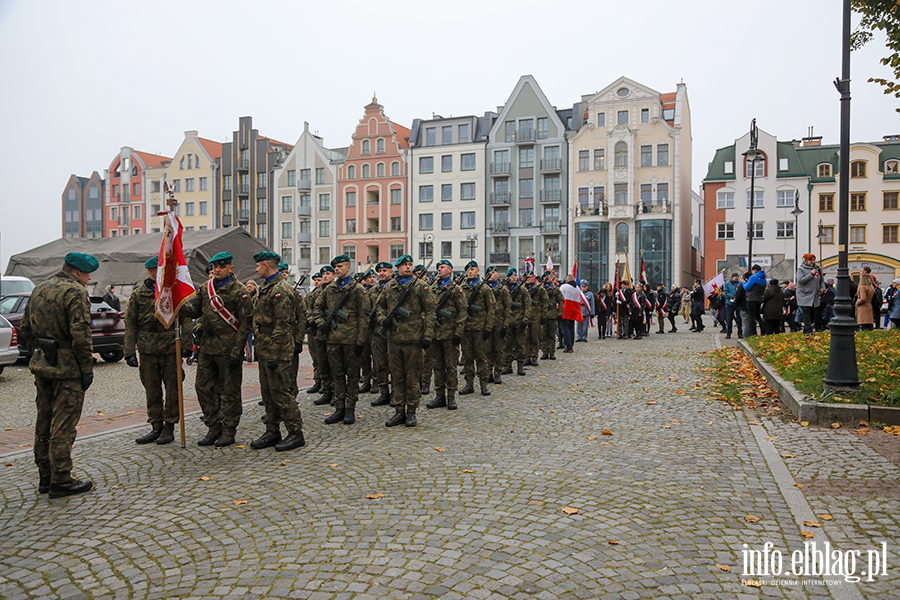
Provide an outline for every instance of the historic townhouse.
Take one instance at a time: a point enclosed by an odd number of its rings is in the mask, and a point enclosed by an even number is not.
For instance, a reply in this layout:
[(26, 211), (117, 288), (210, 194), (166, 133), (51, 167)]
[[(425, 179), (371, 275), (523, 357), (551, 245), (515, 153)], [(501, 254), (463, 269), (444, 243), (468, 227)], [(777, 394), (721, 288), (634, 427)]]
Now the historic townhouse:
[(322, 138), (309, 131), (309, 124), (304, 122), (304, 131), (283, 163), (273, 171), (273, 181), (276, 186), (276, 238), (271, 245), (292, 268), (290, 279), (292, 283), (304, 274), (309, 282), (309, 275), (331, 262), (336, 245), (336, 237), (333, 225), (335, 221), (335, 201), (338, 196), (337, 179), (337, 168), (343, 162), (347, 152), (347, 148), (327, 149)]
[[(183, 141), (166, 171), (166, 180), (174, 189), (176, 198), (179, 202), (178, 211), (184, 228), (188, 231), (215, 228), (213, 210), (216, 200), (216, 186), (218, 182), (217, 160), (221, 159), (223, 144), (199, 137), (196, 130), (185, 131)], [(156, 215), (160, 208), (154, 199), (150, 203), (156, 209), (151, 211), (151, 229), (158, 231), (161, 225), (159, 219)], [(161, 210), (167, 210), (163, 199)]]
[(331, 239), (333, 230), (337, 232), (337, 246), (333, 252), (349, 255), (354, 269), (381, 261), (393, 261), (407, 252), (406, 237), (408, 229), (407, 194), (407, 180), (405, 152), (408, 147), (409, 129), (392, 122), (384, 114), (382, 107), (373, 96), (372, 102), (365, 106), (365, 111), (354, 132), (344, 163), (338, 167), (338, 197), (334, 199), (336, 203), (336, 222), (320, 218), (315, 224), (315, 235), (323, 239)]
[(129, 147), (123, 147), (105, 172), (107, 182), (105, 204), (105, 237), (114, 237), (147, 233), (147, 206), (144, 194), (147, 183), (147, 169), (165, 167), (171, 163), (171, 158), (137, 151)]
[[(409, 154), (412, 219), (410, 224), (411, 238), (410, 247), (417, 262), (426, 263), (432, 258), (438, 260), (449, 259), (459, 271), (470, 260), (474, 259), (481, 264), (487, 262), (509, 264), (509, 252), (498, 254), (486, 254), (484, 234), (485, 228), (485, 146), (490, 128), (496, 115), (489, 113), (483, 117), (469, 116), (426, 120), (414, 119), (411, 129)], [(508, 215), (501, 217), (502, 225), (508, 233)]]
[(522, 269), (525, 259), (533, 256), (543, 266), (550, 256), (559, 273), (569, 268), (567, 214), (569, 207), (568, 179), (569, 169), (568, 144), (566, 140), (566, 129), (577, 129), (581, 119), (577, 109), (557, 110), (544, 95), (533, 76), (521, 77), (505, 105), (501, 108), (489, 134), (486, 148), (487, 174), (485, 207), (488, 239), (486, 252), (497, 259), (498, 266), (512, 265)]
[(587, 279), (592, 289), (614, 279), (616, 262), (629, 264), (630, 274), (638, 276), (642, 256), (650, 285), (687, 284), (691, 278), (692, 235), (691, 198), (691, 134), (690, 113), (685, 84), (678, 84), (675, 92), (663, 94), (623, 76), (599, 92), (582, 96), (584, 123), (569, 139), (570, 192), (573, 207), (567, 219), (575, 234), (570, 256), (578, 262), (582, 277)]
[(63, 212), (62, 233), (63, 237), (98, 238), (103, 237), (103, 200), (105, 193), (105, 182), (95, 170), (90, 177), (80, 177), (72, 174), (67, 182), (62, 195), (62, 204)]

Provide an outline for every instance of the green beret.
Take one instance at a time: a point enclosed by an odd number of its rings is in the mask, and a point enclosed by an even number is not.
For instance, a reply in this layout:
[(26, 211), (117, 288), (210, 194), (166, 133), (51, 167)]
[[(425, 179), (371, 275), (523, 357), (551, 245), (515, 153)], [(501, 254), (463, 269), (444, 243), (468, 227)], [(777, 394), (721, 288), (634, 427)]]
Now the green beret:
[(311, 274), (311, 279), (315, 279), (323, 277), (322, 276), (321, 272), (317, 272), (312, 275)]
[(341, 254), (333, 258), (331, 262), (332, 267), (344, 262), (350, 263), (351, 261), (349, 256), (345, 254)]
[(289, 271), (290, 268), (287, 262), (280, 262), (278, 265), (278, 270), (281, 271)]
[(547, 276), (552, 275), (552, 271), (548, 270), (545, 270), (543, 274), (543, 276)]
[(525, 277), (535, 276), (535, 272), (532, 270), (526, 270), (524, 274)]
[(271, 261), (280, 261), (280, 256), (272, 251), (262, 251), (253, 255), (254, 262)]
[(375, 275), (375, 271), (374, 270), (370, 268), (364, 274), (364, 278), (367, 278)]
[(209, 262), (211, 264), (217, 263), (221, 266), (232, 264), (233, 258), (232, 254), (225, 252), (219, 252), (212, 257)]
[(98, 260), (89, 254), (74, 252), (69, 252), (64, 259), (65, 264), (69, 265), (83, 272), (90, 273), (94, 272), (99, 268), (99, 264)]
[(424, 270), (425, 270), (425, 266), (423, 264), (419, 264), (415, 266), (413, 271), (414, 273), (417, 272)]
[(153, 256), (144, 263), (144, 267), (149, 270), (150, 269), (158, 269), (159, 263), (158, 256)]
[(327, 272), (334, 273), (335, 271), (333, 267), (328, 265), (326, 265), (321, 268), (321, 273), (323, 273), (323, 274)]
[(513, 274), (517, 274), (517, 269), (514, 267), (510, 267), (507, 271), (506, 276), (509, 277)]
[(475, 260), (471, 260), (466, 264), (465, 269), (467, 271), (473, 267), (478, 268), (478, 264)]
[(378, 262), (375, 268), (379, 271), (382, 269), (389, 269), (393, 270), (393, 265), (392, 265), (388, 262), (381, 261), (383, 262)]
[(497, 270), (496, 266), (488, 266), (485, 272), (486, 275), (492, 272)]
[(444, 265), (448, 266), (451, 270), (453, 269), (453, 265), (452, 264), (449, 260), (445, 259), (443, 259), (437, 263), (437, 267)]
[(414, 261), (413, 260), (410, 254), (405, 254), (399, 258), (395, 263), (395, 266), (399, 267), (401, 265), (407, 262), (411, 263)]

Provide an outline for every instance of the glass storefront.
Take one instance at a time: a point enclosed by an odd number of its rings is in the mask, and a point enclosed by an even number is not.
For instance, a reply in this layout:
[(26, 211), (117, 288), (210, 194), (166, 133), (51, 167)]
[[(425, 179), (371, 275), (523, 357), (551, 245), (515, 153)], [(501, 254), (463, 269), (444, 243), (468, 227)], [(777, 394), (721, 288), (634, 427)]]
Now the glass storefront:
[(609, 265), (609, 222), (604, 222), (576, 223), (576, 232), (575, 257), (578, 265), (581, 278), (588, 280), (590, 290), (596, 292), (600, 286), (608, 281)]
[(634, 271), (636, 279), (640, 270), (640, 251), (643, 251), (644, 264), (650, 286), (654, 291), (658, 283), (663, 283), (668, 291), (672, 284), (672, 221), (665, 219), (640, 220), (635, 223), (636, 230), (638, 254), (634, 259)]

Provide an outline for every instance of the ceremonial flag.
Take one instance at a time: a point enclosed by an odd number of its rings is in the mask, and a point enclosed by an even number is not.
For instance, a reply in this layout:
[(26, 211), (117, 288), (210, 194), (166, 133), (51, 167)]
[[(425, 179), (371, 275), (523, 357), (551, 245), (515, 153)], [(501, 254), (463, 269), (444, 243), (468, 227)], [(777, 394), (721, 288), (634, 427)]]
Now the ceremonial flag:
[(525, 257), (524, 262), (526, 270), (534, 271), (535, 267), (535, 258), (536, 257), (533, 256), (526, 258)]
[(624, 280), (628, 281), (629, 285), (633, 286), (635, 282), (631, 279), (628, 260), (628, 256), (626, 253), (626, 259), (624, 265)]
[(567, 319), (582, 322), (583, 318), (581, 308), (581, 304), (583, 296), (579, 286), (565, 284), (559, 287), (564, 299), (563, 310), (563, 319)]
[[(580, 299), (584, 306), (588, 308), (588, 314), (591, 315), (591, 306), (586, 297), (581, 287), (581, 282), (580, 273), (578, 267), (577, 261), (575, 261), (573, 265), (573, 272), (572, 272), (578, 291), (580, 295)], [(593, 317), (591, 316), (590, 319), (590, 325), (593, 326)]]
[(640, 263), (640, 277), (644, 282), (648, 284), (650, 283), (647, 277), (644, 264), (643, 257), (643, 251), (641, 252)]
[(615, 283), (615, 288), (616, 292), (619, 288), (620, 282), (620, 273), (619, 262), (617, 258), (616, 262), (615, 271), (615, 275), (614, 279)]
[(166, 328), (170, 327), (181, 307), (194, 297), (195, 293), (184, 255), (182, 243), (183, 226), (174, 211), (169, 211), (165, 216), (165, 229), (159, 255), (159, 262), (156, 286), (155, 315)]
[(721, 271), (714, 277), (708, 281), (703, 285), (704, 293), (707, 298), (718, 292), (724, 285), (724, 271)]

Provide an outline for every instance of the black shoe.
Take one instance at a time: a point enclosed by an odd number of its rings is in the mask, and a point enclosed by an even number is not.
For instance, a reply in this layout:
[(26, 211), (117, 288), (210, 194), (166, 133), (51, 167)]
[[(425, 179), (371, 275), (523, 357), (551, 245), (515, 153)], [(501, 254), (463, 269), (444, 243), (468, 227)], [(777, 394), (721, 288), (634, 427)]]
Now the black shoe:
[(731, 339), (731, 335), (730, 334), (726, 334), (725, 337), (725, 339)]
[(48, 493), (50, 488), (51, 482), (51, 477), (48, 475), (44, 476), (40, 476), (38, 488), (39, 494), (43, 494)]
[(370, 403), (373, 406), (384, 406), (390, 404), (391, 399), (390, 394), (382, 393), (378, 398)]
[(345, 409), (344, 414), (342, 421), (342, 424), (346, 425), (350, 425), (356, 423), (355, 409)]
[(302, 431), (290, 434), (282, 441), (275, 445), (275, 450), (279, 452), (288, 451), (305, 446), (305, 440)]
[(378, 386), (374, 385), (372, 385), (370, 390), (369, 393), (372, 394), (377, 394), (379, 393), (379, 389)]
[(508, 366), (501, 371), (502, 374), (512, 374), (513, 372), (512, 365)]
[(329, 416), (324, 419), (324, 424), (334, 424), (342, 421), (344, 417), (345, 413), (345, 409), (337, 409)]
[(221, 434), (221, 427), (216, 427), (214, 428), (210, 428), (206, 436), (202, 439), (197, 442), (198, 446), (212, 446)]
[(307, 388), (306, 393), (309, 394), (313, 394), (317, 393), (321, 390), (321, 386), (319, 382), (317, 380), (312, 387)]
[(319, 406), (330, 404), (333, 400), (333, 393), (330, 391), (326, 391), (321, 397), (313, 401), (313, 404)]
[(526, 370), (525, 372), (523, 361), (517, 361), (517, 375), (522, 376), (526, 375)]
[(163, 429), (163, 424), (152, 425), (152, 430), (146, 434), (136, 439), (135, 438), (135, 443), (143, 445), (156, 441), (162, 433)]
[(669, 333), (676, 333), (677, 331), (678, 330), (674, 328), (670, 330), (669, 329)]
[(472, 383), (468, 383), (460, 390), (458, 391), (459, 395), (466, 395), (474, 393), (474, 387)]
[(215, 442), (215, 446), (220, 448), (221, 447), (225, 447), (231, 445), (235, 443), (235, 436), (227, 434), (222, 434)]
[(666, 332), (662, 330), (659, 330), (655, 333), (659, 334), (663, 334)]
[(446, 407), (447, 403), (446, 398), (441, 396), (437, 396), (436, 398), (426, 404), (426, 408), (431, 409)]
[(72, 479), (69, 482), (56, 484), (50, 482), (49, 489), (49, 497), (52, 499), (84, 493), (91, 490), (93, 486), (92, 481), (81, 481)]
[(425, 387), (420, 389), (420, 395), (422, 396), (429, 395), (430, 393), (430, 387)]
[(540, 358), (540, 360), (546, 360), (549, 358), (549, 354), (547, 353), (543, 353)]
[(447, 406), (448, 410), (457, 410), (458, 406), (455, 398), (453, 395), (449, 395), (447, 399)]
[(370, 392), (372, 388), (371, 383), (370, 381), (366, 381), (358, 388), (358, 393), (362, 394), (363, 393), (368, 393)]
[(556, 360), (555, 353), (550, 353), (549, 357), (549, 360)]
[(405, 427), (417, 427), (416, 408), (411, 407), (407, 407), (406, 412)]
[(397, 407), (395, 410), (395, 414), (388, 420), (384, 423), (386, 427), (394, 427), (405, 423), (406, 420), (406, 416), (404, 407)]
[(496, 384), (502, 384), (502, 380), (500, 372), (499, 371), (493, 375), (493, 383)]
[(484, 396), (488, 396), (492, 395), (486, 383), (481, 383), (480, 387), (481, 389), (481, 395)]
[(263, 400), (259, 400), (258, 403), (259, 406), (264, 406), (264, 402)]
[(272, 447), (281, 442), (282, 438), (280, 431), (267, 431), (261, 436), (250, 443), (250, 447), (254, 449), (262, 449)]
[(556, 348), (557, 349), (563, 349), (564, 347), (564, 345), (563, 344), (559, 344)]
[(174, 433), (174, 423), (165, 423), (163, 426), (162, 432), (156, 440), (156, 445), (165, 445), (173, 442), (175, 438)]

